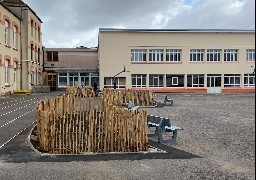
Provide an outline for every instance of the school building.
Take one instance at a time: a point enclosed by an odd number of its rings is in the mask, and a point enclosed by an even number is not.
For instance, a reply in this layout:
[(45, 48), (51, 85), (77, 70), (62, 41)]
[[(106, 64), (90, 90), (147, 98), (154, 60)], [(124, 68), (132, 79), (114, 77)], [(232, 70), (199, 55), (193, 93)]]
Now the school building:
[(42, 84), (43, 59), (42, 44), (41, 20), (33, 10), (26, 4), (20, 0), (4, 0), (0, 2), (0, 94), (7, 94), (11, 93), (15, 90), (31, 90), (33, 85)]
[(64, 90), (68, 86), (93, 86), (95, 82), (95, 84), (99, 85), (98, 55), (97, 48), (89, 48), (81, 46), (76, 48), (44, 48), (44, 74), (43, 72), (44, 80), (44, 84), (49, 85), (51, 91), (60, 90)]
[(169, 92), (178, 93), (182, 92), (193, 93), (232, 93), (255, 92), (255, 30), (236, 30), (218, 29), (220, 30), (202, 29), (123, 29), (101, 28), (100, 27), (98, 37), (99, 81), (100, 89), (107, 88), (112, 88), (115, 82), (117, 88), (126, 88), (149, 89), (155, 92)]

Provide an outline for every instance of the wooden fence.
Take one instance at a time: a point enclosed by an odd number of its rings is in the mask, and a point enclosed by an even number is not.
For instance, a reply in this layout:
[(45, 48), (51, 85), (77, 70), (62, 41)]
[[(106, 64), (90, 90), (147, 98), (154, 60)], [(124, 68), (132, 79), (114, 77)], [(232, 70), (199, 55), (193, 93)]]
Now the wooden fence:
[(153, 92), (149, 90), (144, 90), (126, 89), (120, 89), (116, 90), (114, 89), (107, 88), (103, 89), (103, 97), (106, 97), (109, 101), (109, 102), (114, 104), (112, 105), (120, 106), (120, 105), (128, 103), (130, 101), (132, 101), (133, 105), (138, 106), (152, 106), (154, 105)]
[(95, 96), (94, 91), (92, 86), (68, 86), (66, 89), (66, 94), (72, 94), (79, 95), (85, 97), (93, 97)]
[(93, 97), (86, 97), (82, 93), (76, 93), (58, 96), (57, 97), (39, 102), (36, 107), (37, 113), (37, 136), (41, 150), (45, 152), (56, 154), (80, 154), (86, 152), (129, 152), (148, 151), (147, 125), (147, 112), (144, 110), (133, 111), (113, 105), (115, 102), (110, 100), (114, 100), (113, 95), (108, 95), (107, 98)]

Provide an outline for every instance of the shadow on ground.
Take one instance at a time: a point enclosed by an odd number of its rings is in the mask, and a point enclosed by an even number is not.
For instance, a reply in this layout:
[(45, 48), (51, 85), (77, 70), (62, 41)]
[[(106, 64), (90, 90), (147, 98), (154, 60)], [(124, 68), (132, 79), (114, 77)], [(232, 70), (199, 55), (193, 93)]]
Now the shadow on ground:
[(30, 148), (29, 143), (26, 141), (28, 137), (29, 132), (33, 125), (29, 127), (6, 145), (0, 149), (0, 162), (22, 163), (31, 162), (60, 162), (83, 161), (99, 161), (122, 160), (128, 160), (135, 161), (133, 160), (154, 159), (184, 159), (201, 158), (201, 157), (169, 146), (150, 140), (149, 141), (149, 145), (167, 152), (167, 153), (160, 152), (148, 153), (138, 153), (116, 154), (103, 154), (81, 155), (52, 155), (42, 156), (40, 155)]

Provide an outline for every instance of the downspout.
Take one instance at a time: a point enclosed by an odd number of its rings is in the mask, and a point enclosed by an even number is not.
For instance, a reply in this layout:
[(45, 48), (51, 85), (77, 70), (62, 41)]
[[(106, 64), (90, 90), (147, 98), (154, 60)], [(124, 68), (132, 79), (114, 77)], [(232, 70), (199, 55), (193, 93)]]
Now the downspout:
[(22, 5), (21, 3), (21, 13), (20, 28), (20, 57), (21, 55), (20, 62), (20, 85), (21, 91), (23, 89), (22, 76), (23, 76), (22, 73), (23, 73), (22, 68), (22, 57), (23, 59), (22, 54), (22, 28), (23, 16), (23, 12), (22, 14), (23, 10)]

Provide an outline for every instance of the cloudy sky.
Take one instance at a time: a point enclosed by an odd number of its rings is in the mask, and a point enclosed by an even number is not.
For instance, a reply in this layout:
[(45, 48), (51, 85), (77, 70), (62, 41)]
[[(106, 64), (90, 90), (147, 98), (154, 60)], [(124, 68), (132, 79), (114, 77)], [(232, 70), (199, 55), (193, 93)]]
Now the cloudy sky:
[(98, 28), (127, 28), (160, 29), (251, 29), (255, 30), (255, 0), (22, 0), (27, 4), (36, 12), (43, 22), (42, 26), (43, 40), (43, 46), (48, 48), (61, 47), (65, 47), (69, 48), (78, 46), (97, 47)]

